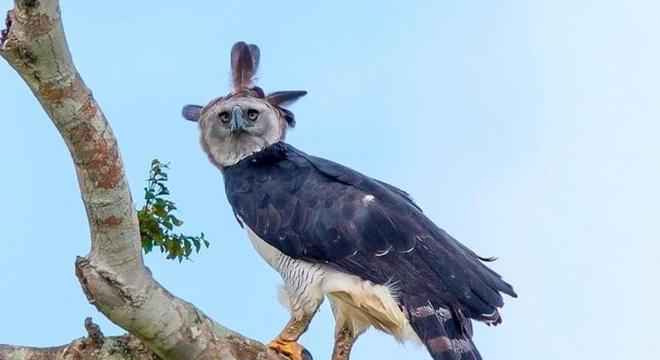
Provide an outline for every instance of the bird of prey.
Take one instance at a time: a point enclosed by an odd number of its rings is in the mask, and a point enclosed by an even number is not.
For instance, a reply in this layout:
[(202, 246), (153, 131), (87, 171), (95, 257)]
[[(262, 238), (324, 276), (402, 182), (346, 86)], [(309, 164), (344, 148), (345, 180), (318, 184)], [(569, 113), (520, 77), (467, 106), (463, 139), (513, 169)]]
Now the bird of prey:
[(281, 333), (267, 346), (296, 360), (312, 357), (298, 341), (325, 298), (329, 300), (336, 322), (333, 360), (349, 359), (351, 347), (361, 333), (371, 326), (392, 335), (400, 342), (409, 340), (423, 343), (434, 360), (482, 359), (472, 341), (472, 319), (495, 325), (502, 322), (498, 309), (503, 306), (502, 292), (516, 298), (513, 288), (483, 263), (492, 260), (480, 257), (433, 223), (405, 191), (334, 162), (307, 154), (284, 141), (287, 130), (295, 125), (294, 114), (286, 107), (305, 95), (306, 91), (279, 91), (267, 94), (252, 82), (260, 61), (259, 47), (239, 41), (231, 49), (232, 92), (211, 101), (205, 106), (187, 105), (181, 110), (184, 118), (199, 123), (202, 147), (211, 161), (223, 174), (227, 198), (239, 223), (244, 228), (254, 247), (270, 266), (279, 272), (284, 282), (283, 291), (290, 310), (290, 319)]

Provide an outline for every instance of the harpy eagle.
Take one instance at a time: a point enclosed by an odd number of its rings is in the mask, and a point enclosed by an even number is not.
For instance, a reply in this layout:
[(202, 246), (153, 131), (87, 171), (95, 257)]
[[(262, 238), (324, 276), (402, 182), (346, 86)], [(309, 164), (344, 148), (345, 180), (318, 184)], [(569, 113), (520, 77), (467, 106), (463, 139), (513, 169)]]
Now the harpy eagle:
[(261, 57), (257, 46), (238, 41), (231, 50), (233, 92), (215, 99), (205, 106), (187, 105), (182, 110), (184, 118), (200, 123), (202, 149), (223, 174), (228, 199), (240, 224), (246, 231), (253, 245), (267, 263), (281, 274), (291, 316), (283, 331), (267, 346), (296, 360), (310, 358), (309, 353), (297, 342), (326, 296), (329, 300), (336, 322), (333, 360), (349, 359), (351, 348), (358, 336), (371, 326), (390, 334), (400, 341), (421, 341), (435, 360), (482, 359), (472, 341), (472, 319), (495, 325), (502, 322), (497, 308), (503, 307), (502, 292), (516, 298), (513, 288), (483, 263), (492, 259), (481, 258), (432, 222), (405, 191), (328, 160), (309, 155), (284, 142), (287, 129), (295, 125), (294, 114), (285, 107), (305, 95), (306, 91), (280, 91), (268, 94), (252, 83)]

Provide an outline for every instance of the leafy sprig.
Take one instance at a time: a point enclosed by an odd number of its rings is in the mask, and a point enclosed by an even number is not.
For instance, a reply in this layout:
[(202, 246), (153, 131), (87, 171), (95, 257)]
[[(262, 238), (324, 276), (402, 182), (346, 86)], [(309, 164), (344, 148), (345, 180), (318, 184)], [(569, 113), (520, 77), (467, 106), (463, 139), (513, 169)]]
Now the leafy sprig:
[(167, 253), (166, 259), (178, 259), (180, 263), (184, 258), (189, 259), (194, 250), (198, 254), (203, 245), (208, 248), (210, 244), (204, 237), (203, 231), (199, 236), (186, 235), (174, 232), (174, 228), (179, 227), (184, 223), (172, 213), (177, 209), (175, 203), (165, 197), (171, 194), (165, 183), (169, 179), (166, 171), (170, 167), (155, 158), (151, 164), (147, 185), (144, 189), (145, 193), (145, 205), (137, 213), (139, 222), (142, 248), (147, 253), (151, 252), (154, 247), (158, 247), (162, 253)]

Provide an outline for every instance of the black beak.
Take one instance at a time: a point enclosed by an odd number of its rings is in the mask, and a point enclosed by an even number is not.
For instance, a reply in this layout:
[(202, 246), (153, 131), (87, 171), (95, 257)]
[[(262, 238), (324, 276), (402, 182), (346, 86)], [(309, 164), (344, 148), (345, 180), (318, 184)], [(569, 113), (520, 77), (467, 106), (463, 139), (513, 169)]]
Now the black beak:
[(237, 133), (244, 129), (244, 125), (245, 123), (242, 110), (240, 106), (236, 105), (232, 110), (230, 122), (230, 131), (233, 133)]

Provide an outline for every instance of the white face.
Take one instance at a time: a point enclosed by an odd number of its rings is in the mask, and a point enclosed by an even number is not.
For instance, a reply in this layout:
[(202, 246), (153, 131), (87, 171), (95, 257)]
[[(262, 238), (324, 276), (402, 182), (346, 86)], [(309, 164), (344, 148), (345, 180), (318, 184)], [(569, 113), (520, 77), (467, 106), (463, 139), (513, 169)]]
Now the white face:
[(222, 100), (203, 111), (199, 120), (202, 146), (213, 162), (220, 166), (230, 166), (253, 153), (260, 151), (266, 147), (283, 139), (286, 128), (286, 123), (280, 116), (280, 112), (264, 100), (252, 97), (235, 97), (226, 100)]

